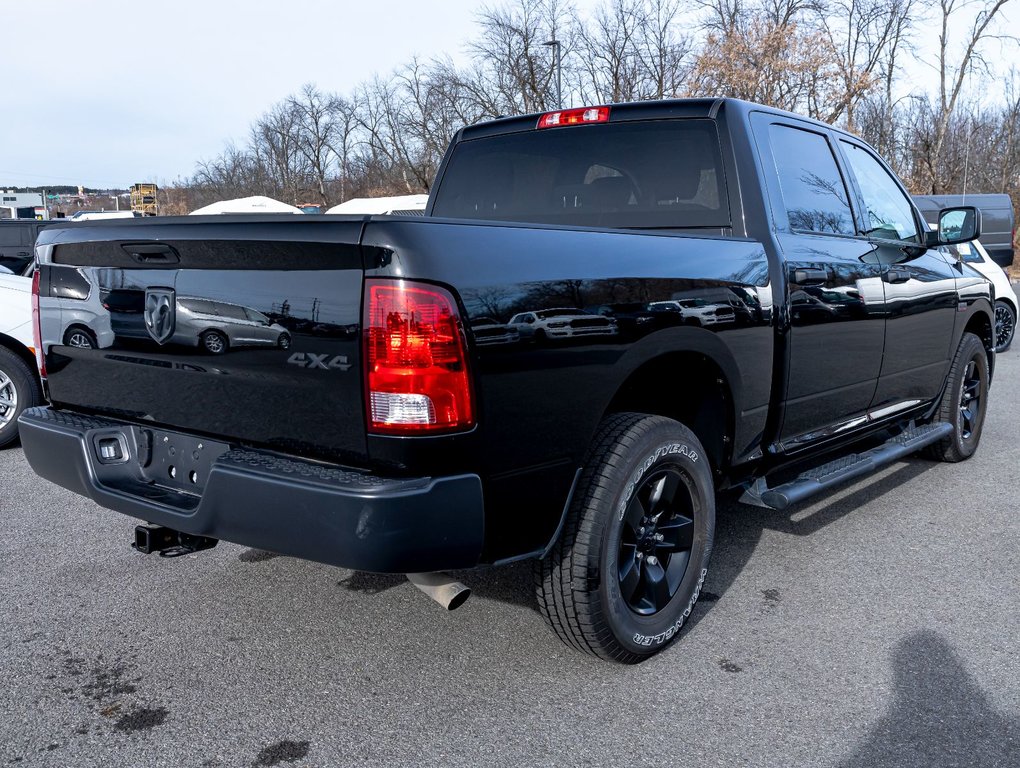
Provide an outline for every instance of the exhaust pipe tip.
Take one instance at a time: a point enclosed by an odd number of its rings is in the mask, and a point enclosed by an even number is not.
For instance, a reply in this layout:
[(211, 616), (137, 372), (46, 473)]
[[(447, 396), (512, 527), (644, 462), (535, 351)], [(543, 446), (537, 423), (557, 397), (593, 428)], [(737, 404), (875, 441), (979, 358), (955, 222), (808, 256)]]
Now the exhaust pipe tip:
[(407, 575), (408, 580), (424, 593), (445, 609), (452, 611), (463, 605), (471, 594), (470, 588), (447, 574), (441, 573), (415, 573)]

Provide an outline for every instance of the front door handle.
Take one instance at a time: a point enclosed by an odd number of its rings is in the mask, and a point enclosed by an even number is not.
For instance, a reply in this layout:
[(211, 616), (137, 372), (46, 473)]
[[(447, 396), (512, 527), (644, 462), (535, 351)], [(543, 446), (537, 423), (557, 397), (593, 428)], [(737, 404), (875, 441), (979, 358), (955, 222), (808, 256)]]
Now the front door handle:
[(908, 282), (912, 276), (910, 270), (891, 268), (884, 273), (883, 278), (885, 282), (893, 284)]
[(826, 283), (828, 279), (828, 274), (826, 269), (822, 268), (811, 268), (800, 267), (791, 269), (791, 278), (792, 282), (798, 285), (805, 286), (821, 285)]

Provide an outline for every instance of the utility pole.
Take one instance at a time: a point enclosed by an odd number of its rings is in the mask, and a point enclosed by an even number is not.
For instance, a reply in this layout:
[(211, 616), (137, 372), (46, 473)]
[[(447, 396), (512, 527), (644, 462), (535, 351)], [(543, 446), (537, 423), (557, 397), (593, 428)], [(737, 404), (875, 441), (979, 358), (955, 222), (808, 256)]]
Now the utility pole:
[(562, 94), (562, 45), (560, 41), (553, 39), (542, 44), (548, 47), (554, 47), (555, 53), (556, 95), (556, 109), (563, 109)]

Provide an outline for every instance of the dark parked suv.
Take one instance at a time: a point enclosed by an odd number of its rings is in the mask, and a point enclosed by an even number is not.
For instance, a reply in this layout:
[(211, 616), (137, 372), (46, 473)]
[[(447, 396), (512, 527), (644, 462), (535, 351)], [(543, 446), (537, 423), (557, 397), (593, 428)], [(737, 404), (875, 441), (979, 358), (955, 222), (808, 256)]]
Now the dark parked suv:
[(11, 219), (9, 220), (0, 220), (0, 270), (5, 270), (18, 275), (23, 275), (29, 272), (33, 261), (33, 248), (39, 232), (44, 228), (57, 222), (54, 221), (43, 221), (32, 219)]

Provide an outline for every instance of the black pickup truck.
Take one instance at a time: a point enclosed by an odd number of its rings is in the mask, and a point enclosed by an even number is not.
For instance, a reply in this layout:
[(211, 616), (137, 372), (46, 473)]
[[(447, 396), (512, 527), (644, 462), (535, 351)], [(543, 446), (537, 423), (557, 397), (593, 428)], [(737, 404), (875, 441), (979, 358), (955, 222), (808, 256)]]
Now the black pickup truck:
[[(202, 217), (90, 223), (42, 234), (35, 278), (40, 358), (51, 407), (26, 410), (20, 420), (25, 454), (37, 474), (150, 525), (136, 528), (136, 548), (171, 555), (207, 547), (220, 539), (353, 569), (411, 574), (418, 584), (443, 584), (438, 572), (533, 559), (540, 612), (566, 644), (604, 658), (636, 663), (673, 641), (693, 608), (710, 564), (716, 492), (732, 488), (750, 503), (779, 509), (918, 450), (947, 462), (968, 458), (980, 440), (993, 364), (993, 298), (988, 282), (936, 247), (977, 237), (981, 218), (972, 207), (942, 211), (939, 231), (930, 233), (899, 181), (868, 145), (827, 125), (736, 100), (681, 100), (595, 107), (499, 120), (460, 130), (445, 157), (424, 217)], [(65, 345), (67, 321), (89, 325), (83, 303), (95, 316), (94, 345)]]

